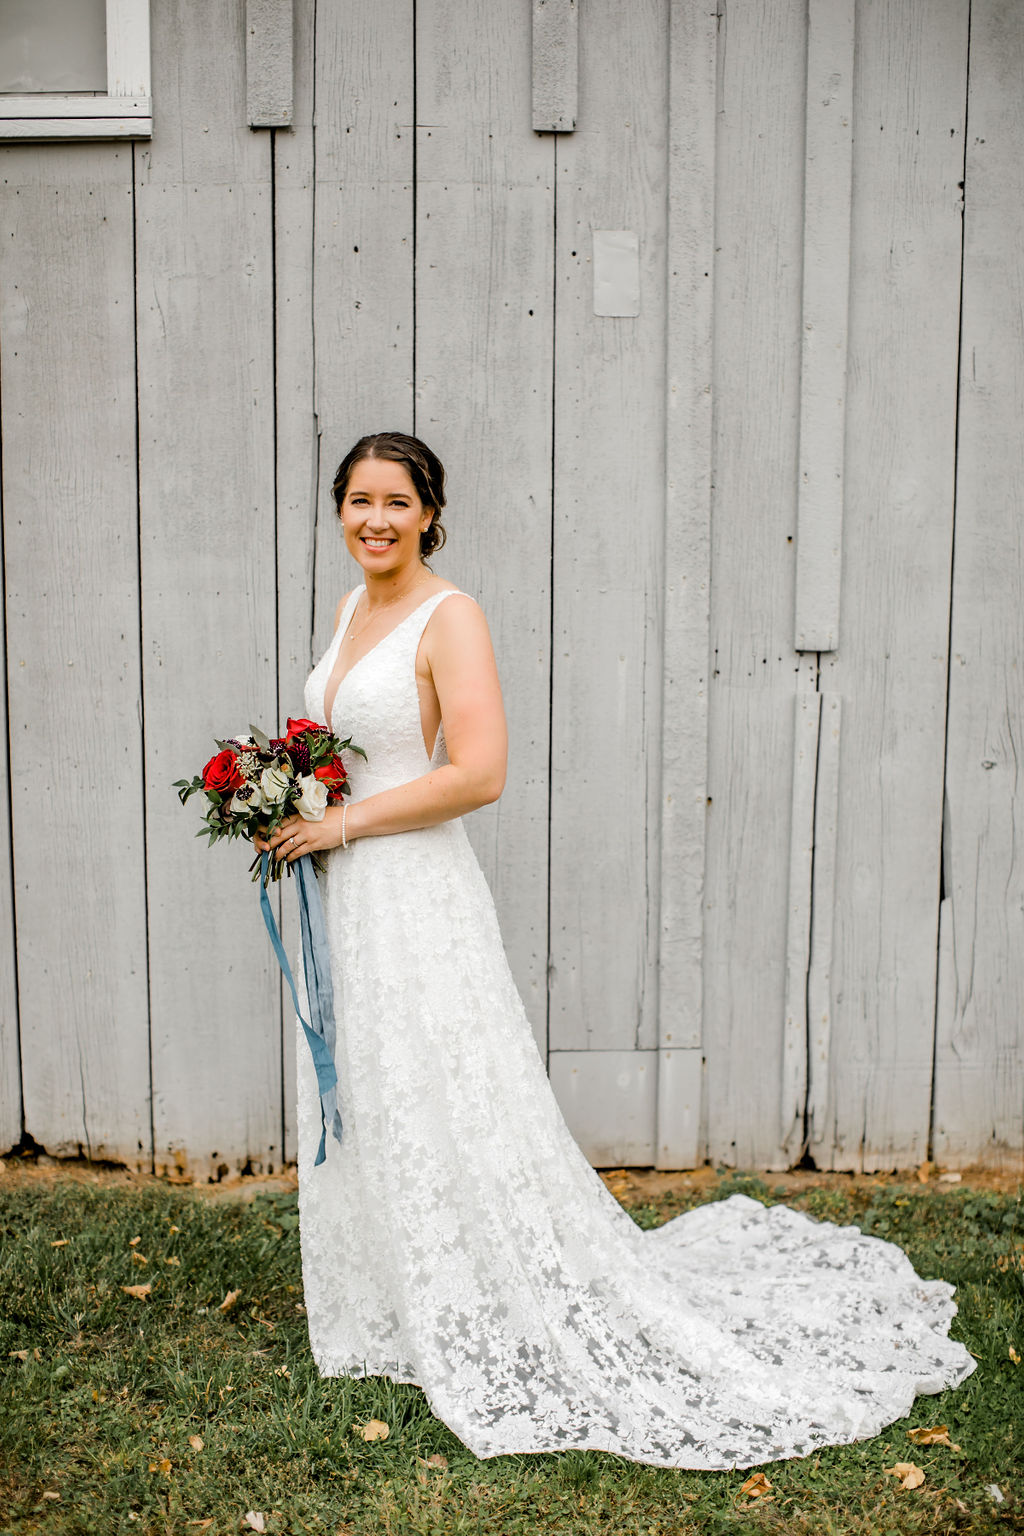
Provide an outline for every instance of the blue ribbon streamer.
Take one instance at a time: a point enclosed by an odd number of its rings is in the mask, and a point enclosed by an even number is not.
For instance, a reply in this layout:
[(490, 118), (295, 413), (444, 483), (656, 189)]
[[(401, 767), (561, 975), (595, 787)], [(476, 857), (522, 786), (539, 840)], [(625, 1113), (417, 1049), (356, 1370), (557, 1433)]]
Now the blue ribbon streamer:
[(265, 851), (261, 856), (260, 899), (262, 914), (279, 964), (290, 989), (295, 1009), (310, 1048), (316, 1074), (321, 1110), (321, 1135), (314, 1166), (325, 1161), (326, 1128), (329, 1121), (335, 1139), (341, 1143), (343, 1127), (337, 1103), (337, 1072), (334, 1060), (336, 1036), (329, 949), (323, 912), (316, 876), (310, 857), (304, 854), (292, 866), (297, 878), (297, 884), (304, 970), (311, 1023), (302, 1016), (295, 983), (267, 892), (269, 856)]

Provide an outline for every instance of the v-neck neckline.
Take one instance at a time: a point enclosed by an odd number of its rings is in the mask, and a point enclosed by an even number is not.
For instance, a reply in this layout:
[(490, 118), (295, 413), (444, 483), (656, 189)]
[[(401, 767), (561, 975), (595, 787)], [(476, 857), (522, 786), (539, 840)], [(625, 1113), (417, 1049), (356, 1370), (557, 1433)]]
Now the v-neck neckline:
[[(327, 694), (332, 682), (341, 646), (352, 624), (359, 601), (359, 596), (366, 592), (365, 584), (357, 592), (356, 599), (343, 630), (340, 624), (333, 643), (334, 649), (324, 695), (324, 710), (328, 727), (333, 730), (332, 717), (338, 694), (343, 684), (361, 664), (369, 658), (378, 648), (395, 634), (427, 604), (441, 594), (433, 592), (401, 619), (352, 664), (337, 682), (329, 709), (327, 705)], [(442, 593), (455, 589), (443, 588)]]

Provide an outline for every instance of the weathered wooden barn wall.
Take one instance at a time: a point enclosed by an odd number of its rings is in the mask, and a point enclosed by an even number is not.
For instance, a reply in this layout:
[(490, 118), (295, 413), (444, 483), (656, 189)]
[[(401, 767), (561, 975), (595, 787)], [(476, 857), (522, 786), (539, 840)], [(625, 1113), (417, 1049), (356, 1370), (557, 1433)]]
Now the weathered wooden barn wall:
[(434, 565), (482, 600), (495, 634), (513, 740), (507, 793), (471, 821), (519, 984), (568, 1120), (596, 1163), (786, 1167), (805, 1155), (836, 1169), (1013, 1161), (1024, 1149), (1024, 866), (1017, 757), (1024, 728), (1020, 447), (1024, 12), (1009, 0), (782, 0), (713, 9), (684, 0), (492, 0), (259, 0), (151, 0), (154, 135), (137, 143), (23, 143), (1, 149), (0, 318), (6, 757), (2, 855), (12, 896), (0, 915), (0, 1150), (20, 1141), (201, 1177), (276, 1166), (294, 1154), (292, 1025), (238, 848), (208, 854), (168, 786), (207, 758), (214, 734), (291, 714), (352, 580), (328, 493), (335, 464), (356, 435), (388, 426), (420, 432), (450, 466), (449, 544)]

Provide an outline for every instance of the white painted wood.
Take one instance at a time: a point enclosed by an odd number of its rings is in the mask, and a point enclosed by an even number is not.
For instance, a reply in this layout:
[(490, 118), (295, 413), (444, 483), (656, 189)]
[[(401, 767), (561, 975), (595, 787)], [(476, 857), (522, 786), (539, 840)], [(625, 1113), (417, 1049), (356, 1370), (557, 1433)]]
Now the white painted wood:
[(650, 1050), (600, 1050), (568, 1051), (552, 1050), (549, 1060), (549, 1077), (570, 1130), (591, 1163), (596, 1167), (649, 1166), (654, 1161), (652, 1135), (656, 1109), (658, 1052)]
[(85, 116), (70, 118), (26, 117), (14, 119), (0, 118), (0, 140), (41, 142), (71, 139), (141, 139), (150, 137), (153, 122), (146, 113), (135, 116)]
[(858, 10), (849, 354), (848, 441), (859, 449), (845, 469), (842, 647), (823, 667), (823, 687), (844, 697), (839, 773), (842, 813), (837, 833), (832, 1012), (827, 1124), (823, 1127), (819, 1165), (868, 1170), (915, 1166), (927, 1156), (934, 1024), (955, 434), (961, 232), (958, 183), (962, 177), (968, 10), (966, 0), (893, 0)]
[(634, 317), (640, 314), (640, 273), (639, 240), (635, 230), (594, 230), (592, 234), (593, 250), (593, 277), (594, 293), (593, 306), (595, 315), (609, 317)]
[(80, 145), (63, 149), (12, 148), (3, 153), (5, 190), (0, 229), (0, 356), (2, 363), (7, 649), (12, 804), (25, 1126), (54, 1155), (82, 1153), (148, 1168), (150, 1155), (142, 761), (139, 721), (138, 575), (132, 309), (131, 152)]
[(833, 932), (836, 901), (836, 849), (840, 811), (839, 786), (841, 699), (837, 693), (822, 693), (814, 822), (814, 857), (809, 965), (807, 981), (807, 1080), (807, 1141), (812, 1155), (817, 1156), (818, 1143), (826, 1133), (828, 1107), (832, 1012)]
[(788, 878), (785, 987), (782, 1048), (780, 1141), (790, 1159), (795, 1162), (802, 1156), (807, 1082), (807, 990), (811, 943), (811, 917), (815, 819), (815, 797), (821, 705), (820, 693), (805, 690), (794, 697), (792, 792)]
[(281, 1021), (277, 967), (246, 872), (251, 851), (243, 843), (209, 849), (194, 836), (200, 815), (193, 802), (183, 811), (169, 784), (198, 770), (214, 750), (213, 739), (274, 718), (276, 707), (273, 325), (269, 138), (249, 133), (245, 119), (244, 32), (239, 0), (219, 0), (198, 10), (185, 4), (157, 7), (153, 48), (161, 131), (139, 156), (136, 203), (142, 565), (154, 1119), (157, 1170), (189, 1169), (196, 1177), (217, 1177), (221, 1169), (278, 1167), (282, 1159)]
[(972, 4), (956, 511), (947, 751), (944, 857), (946, 872), (935, 1067), (934, 1156), (954, 1168), (971, 1162), (1019, 1169), (1024, 1137), (1024, 820), (1020, 813), (1021, 742), (1024, 738), (1024, 674), (1021, 615), (1024, 611), (1024, 567), (1021, 560), (1021, 486), (1024, 481), (1024, 449), (1020, 428), (1024, 390), (1024, 327), (1022, 323), (1020, 254), (1024, 237), (1024, 108), (1019, 87), (1024, 60), (1024, 12), (1012, 5), (976, 0)]
[(85, 96), (80, 93), (45, 93), (21, 95), (11, 93), (0, 95), (0, 119), (29, 117), (63, 119), (82, 119), (139, 116), (150, 116), (152, 103), (148, 93), (137, 95), (121, 95), (113, 102), (108, 95)]
[(518, 0), (494, 0), (485, 10), (471, 0), (417, 0), (417, 102), (419, 111), (416, 298), (417, 430), (440, 454), (449, 471), (448, 545), (432, 561), (434, 568), (479, 599), (492, 626), (511, 738), (508, 779), (501, 801), (469, 818), (468, 830), (496, 899), (506, 951), (542, 1053), (547, 1045), (548, 728), (550, 704), (551, 450), (552, 382), (551, 376), (554, 145), (531, 134), (518, 109), (530, 81), (530, 36)]
[(535, 131), (569, 132), (575, 128), (578, 114), (578, 71), (579, 67), (578, 8), (577, 0), (532, 0), (532, 124)]
[(316, 6), (315, 220), (313, 250), (313, 308), (316, 364), (315, 405), (321, 437), (315, 554), (314, 656), (320, 657), (330, 640), (337, 602), (362, 576), (346, 553), (330, 491), (334, 471), (348, 448), (366, 432), (413, 429), (413, 0), (352, 0), (344, 6)]
[[(151, 93), (150, 33), (150, 0), (106, 0), (107, 48), (107, 97), (149, 97)], [(224, 37), (222, 47), (229, 40)]]
[(795, 649), (831, 652), (838, 647), (842, 544), (843, 477), (848, 318), (855, 12), (854, 0), (808, 0), (800, 440), (797, 525)]
[[(275, 349), (278, 671), (278, 723), (283, 724), (289, 716), (304, 715), (303, 688), (313, 660), (311, 653), (314, 577), (314, 538), (316, 526), (320, 443), (314, 406), (314, 354), (312, 256), (314, 223), (313, 156), (314, 0), (295, 0), (295, 104), (292, 131), (274, 135)], [(284, 1155), (289, 1162), (296, 1157), (296, 1107), (294, 1015), (290, 995), (282, 990), (284, 1115)], [(283, 909), (283, 933), (290, 955), (299, 955), (299, 940), (295, 903), (289, 899)]]
[(663, 1048), (658, 1051), (656, 1116), (657, 1134), (653, 1162), (658, 1169), (686, 1169), (698, 1165), (703, 1077), (703, 1056), (700, 1048)]
[[(0, 1156), (20, 1141), (22, 1129), (21, 1102), (21, 1063), (17, 987), (17, 962), (14, 890), (13, 848), (10, 833), (10, 785), (8, 744), (10, 740), (7, 707), (7, 670), (6, 623), (0, 623), (0, 676), (5, 680), (0, 695), (0, 737), (5, 749), (0, 755), (0, 889), (4, 893), (0, 905)], [(4, 338), (3, 314), (0, 309), (0, 354)], [(2, 489), (0, 485), (0, 509), (2, 505)], [(0, 392), (0, 412), (3, 403)]]
[[(626, 32), (613, 0), (593, 0), (581, 36), (581, 79), (592, 130), (557, 142), (554, 589), (553, 636), (550, 1043), (555, 1050), (656, 1048), (661, 711), (661, 612), (664, 576), (664, 403), (666, 262), (665, 133), (668, 111), (663, 8), (653, 0), (634, 5)], [(590, 263), (592, 229), (633, 228), (640, 236), (642, 290), (649, 297), (637, 319), (595, 318)], [(622, 45), (610, 50), (603, 41), (614, 34)], [(651, 1121), (646, 1144), (653, 1149), (656, 1128)]]
[(293, 12), (295, 0), (246, 0), (246, 86), (248, 123), (253, 127), (289, 126), (292, 122), (294, 92), (293, 77), (294, 19)]
[(711, 660), (708, 747), (704, 999), (706, 1154), (725, 1166), (784, 1167), (789, 1161), (779, 1132), (786, 969), (788, 881), (792, 795), (794, 693), (815, 690), (815, 658), (800, 658), (792, 651), (803, 211), (803, 146), (806, 6), (799, 0), (773, 0), (760, 6), (730, 6), (720, 17), (715, 245), (714, 491), (711, 556)]
[(666, 462), (660, 833), (659, 1062), (656, 1161), (659, 1167), (693, 1167), (699, 1158), (701, 1054), (681, 1047), (699, 1047), (702, 1038), (704, 849), (706, 820), (708, 637), (710, 576), (712, 323), (713, 317), (715, 97), (717, 41), (717, 16), (677, 0), (670, 7), (666, 364)]

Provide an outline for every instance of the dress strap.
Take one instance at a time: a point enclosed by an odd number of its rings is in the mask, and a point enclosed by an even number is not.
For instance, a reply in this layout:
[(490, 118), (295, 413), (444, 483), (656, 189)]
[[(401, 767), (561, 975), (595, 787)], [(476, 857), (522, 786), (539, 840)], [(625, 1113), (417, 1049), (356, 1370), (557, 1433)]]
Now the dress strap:
[(417, 650), (427, 624), (439, 605), (445, 598), (458, 595), (468, 595), (456, 589), (445, 589), (428, 598), (413, 611), (405, 622), (408, 627), (408, 635), (414, 650)]

